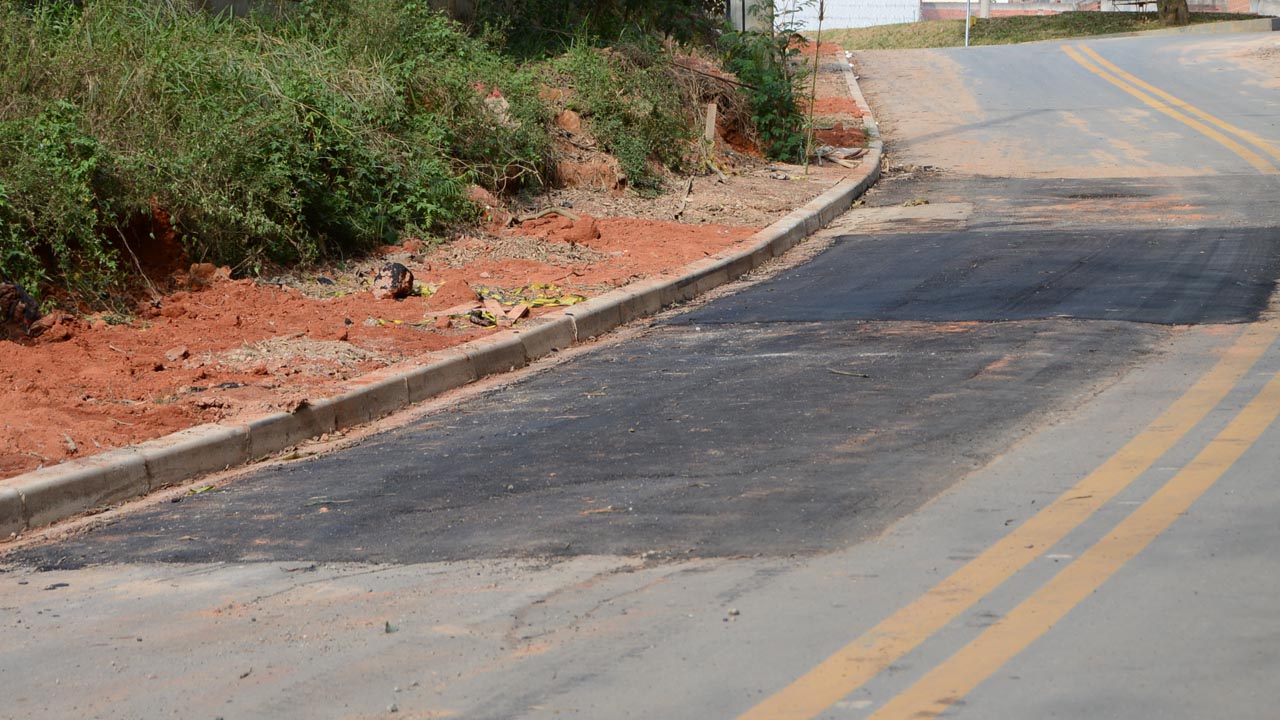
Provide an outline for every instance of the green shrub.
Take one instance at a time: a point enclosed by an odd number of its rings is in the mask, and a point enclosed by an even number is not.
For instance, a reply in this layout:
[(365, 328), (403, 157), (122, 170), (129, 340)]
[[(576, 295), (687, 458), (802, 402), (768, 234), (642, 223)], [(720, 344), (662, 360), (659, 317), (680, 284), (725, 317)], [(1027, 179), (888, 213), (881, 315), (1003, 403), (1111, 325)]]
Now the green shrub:
[[(229, 264), (242, 273), (258, 272), (268, 263), (302, 263), (364, 251), (406, 232), (438, 232), (474, 216), (463, 190), (470, 181), (497, 187), (539, 180), (549, 144), (543, 108), (531, 72), (515, 72), (486, 38), (473, 38), (422, 2), (367, 0), (361, 3), (303, 2), (295, 14), (244, 19), (198, 13), (176, 0), (86, 0), (80, 10), (65, 2), (0, 1), (0, 154), (0, 272), (23, 279), (34, 292), (56, 284), (93, 303), (121, 276), (114, 248), (155, 206), (168, 213), (192, 259)], [(485, 99), (500, 93), (505, 108)]]
[(553, 68), (564, 76), (572, 90), (569, 107), (581, 114), (593, 134), (605, 150), (617, 158), (631, 187), (644, 195), (661, 189), (662, 177), (650, 163), (655, 160), (671, 169), (679, 169), (692, 130), (679, 87), (664, 57), (652, 48), (625, 46), (609, 49), (596, 48), (580, 41), (552, 63)]
[(501, 53), (498, 34), (471, 35), (420, 0), (300, 0), (281, 15), (261, 14), (246, 19), (195, 12), (185, 0), (0, 0), (0, 274), (16, 278), (36, 294), (104, 306), (139, 278), (131, 253), (146, 255), (153, 213), (163, 211), (191, 259), (229, 265), (240, 275), (259, 273), (272, 264), (303, 264), (361, 253), (408, 233), (441, 233), (475, 218), (476, 210), (464, 197), (470, 182), (505, 191), (540, 185), (550, 152), (549, 109), (539, 95), (547, 73), (555, 73), (573, 87), (572, 101), (606, 151), (616, 154), (633, 188), (646, 194), (661, 188), (661, 165), (678, 169), (692, 129), (691, 114), (654, 33), (687, 34), (706, 25), (710, 3), (699, 0), (612, 0), (600, 3), (511, 0), (512, 21), (572, 20), (588, 34), (560, 59), (522, 66)]
[(805, 120), (796, 99), (806, 72), (794, 62), (800, 51), (791, 44), (792, 33), (735, 32), (722, 35), (720, 45), (726, 66), (737, 75), (752, 105), (752, 118), (766, 153), (771, 158), (793, 162), (802, 162), (806, 147)]
[(66, 101), (57, 101), (46, 111), (34, 117), (0, 121), (0, 168), (5, 169), (0, 179), (0, 273), (35, 290), (54, 275), (75, 295), (99, 299), (116, 277), (116, 255), (101, 233), (103, 199), (100, 192), (110, 159), (96, 139), (83, 132), (79, 109)]
[(560, 54), (587, 37), (593, 44), (611, 45), (628, 36), (668, 36), (682, 42), (705, 40), (714, 36), (723, 13), (724, 0), (475, 0), (477, 24), (505, 30), (505, 46), (518, 56), (535, 57)]

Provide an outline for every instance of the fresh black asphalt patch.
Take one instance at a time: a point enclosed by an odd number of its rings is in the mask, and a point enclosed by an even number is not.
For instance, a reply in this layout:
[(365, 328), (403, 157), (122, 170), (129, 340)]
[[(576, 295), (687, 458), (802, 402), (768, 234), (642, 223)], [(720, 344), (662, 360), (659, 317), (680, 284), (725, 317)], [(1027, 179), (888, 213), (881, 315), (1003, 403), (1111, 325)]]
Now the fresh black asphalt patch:
[(777, 279), (767, 293), (744, 293), (677, 319), (682, 323), (800, 322), (838, 320), (925, 321), (1000, 321), (1060, 318), (1110, 320), (1177, 325), (1251, 322), (1265, 309), (1280, 271), (1280, 243), (1270, 229), (1200, 228), (1195, 229), (1062, 231), (1022, 229), (1008, 232), (969, 232), (849, 236), (809, 264)]
[(1222, 176), (1151, 179), (1019, 179), (963, 176), (920, 171), (890, 176), (867, 195), (868, 205), (887, 207), (913, 203), (975, 201), (978, 207), (966, 230), (950, 232), (917, 232), (905, 221), (901, 232), (849, 233), (816, 259), (770, 282), (764, 292), (747, 292), (711, 304), (673, 321), (687, 324), (861, 320), (902, 321), (999, 321), (1068, 318), (1180, 325), (1252, 322), (1265, 310), (1280, 273), (1280, 238), (1275, 227), (1275, 202), (1280, 184), (1271, 178)]
[(950, 325), (848, 322), (707, 329), (664, 328), (641, 340), (601, 352), (336, 454), (276, 467), (222, 488), (138, 512), (83, 537), (23, 553), (18, 559), (48, 568), (100, 562), (192, 562), (265, 560), (411, 562), (519, 556), (654, 552), (661, 556), (782, 555), (833, 549), (871, 535), (986, 461), (1018, 434), (1035, 426), (1043, 410), (1134, 362), (1161, 331), (1125, 323), (1041, 323)]

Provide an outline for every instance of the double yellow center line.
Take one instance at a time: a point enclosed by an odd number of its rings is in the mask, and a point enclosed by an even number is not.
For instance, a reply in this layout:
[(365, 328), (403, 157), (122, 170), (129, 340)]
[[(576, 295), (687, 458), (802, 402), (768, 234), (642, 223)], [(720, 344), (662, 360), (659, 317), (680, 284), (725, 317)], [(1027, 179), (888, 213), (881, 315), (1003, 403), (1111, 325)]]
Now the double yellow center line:
[(1198, 131), (1234, 152), (1260, 172), (1267, 174), (1280, 174), (1280, 168), (1264, 155), (1280, 162), (1280, 147), (1256, 134), (1222, 120), (1148, 83), (1116, 66), (1085, 45), (1063, 46), (1063, 50), (1082, 67), (1136, 98), (1148, 106)]
[[(962, 614), (1070, 533), (1144, 473), (1153, 463), (1176, 445), (1222, 401), (1280, 335), (1280, 325), (1272, 323), (1248, 328), (1211, 370), (1112, 457), (1045, 508), (926, 593), (853, 641), (798, 679), (741, 716), (740, 720), (809, 720), (860, 687)], [(994, 671), (1044, 630), (1034, 633), (1021, 632), (1018, 618), (1047, 619), (1034, 606), (1020, 607), (983, 633), (983, 645), (943, 664), (872, 717), (929, 717), (940, 712), (939, 699), (961, 697), (956, 692), (936, 692), (940, 679), (951, 688), (953, 672), (960, 671), (969, 686)], [(1280, 379), (1249, 406), (1250, 432), (1260, 432), (1280, 411)], [(1243, 434), (1233, 425), (1209, 445), (1244, 452), (1237, 439)], [(1133, 515), (1160, 510), (1169, 523), (1177, 516), (1172, 507), (1154, 497)], [(1104, 574), (1086, 570), (1087, 582), (1070, 581), (1075, 589), (1100, 586), (1115, 568)], [(1012, 631), (1020, 640), (1012, 643), (1002, 638), (999, 652), (988, 653), (990, 638), (1005, 637)], [(1066, 568), (1087, 567), (1084, 555)], [(1215, 449), (1213, 468), (1221, 467), (1222, 458)], [(969, 655), (986, 653), (985, 662), (978, 663)], [(1113, 560), (1119, 557), (1108, 549), (1099, 551)], [(1194, 477), (1202, 481), (1207, 476), (1202, 468)], [(1058, 617), (1076, 603), (1068, 601)], [(1044, 588), (1035, 597), (1046, 601)], [(1140, 543), (1143, 548), (1153, 535)]]
[[(1118, 452), (1048, 506), (931, 589), (744, 714), (738, 720), (809, 720), (861, 687), (961, 615), (1072, 532), (1147, 471), (1161, 457), (1184, 439), (1239, 383), (1280, 336), (1280, 322), (1247, 327), (1211, 370)], [(915, 720), (939, 715), (1038, 638), (1156, 538), (1198, 499), (1244, 454), (1280, 414), (1280, 379), (1278, 375), (1187, 465), (1115, 528), (1000, 620), (870, 716), (874, 720)], [(1280, 148), (1265, 139), (1208, 114), (1118, 68), (1086, 46), (1063, 48), (1077, 63), (1150, 106), (1221, 143), (1267, 175), (1280, 172), (1264, 155), (1280, 161)]]

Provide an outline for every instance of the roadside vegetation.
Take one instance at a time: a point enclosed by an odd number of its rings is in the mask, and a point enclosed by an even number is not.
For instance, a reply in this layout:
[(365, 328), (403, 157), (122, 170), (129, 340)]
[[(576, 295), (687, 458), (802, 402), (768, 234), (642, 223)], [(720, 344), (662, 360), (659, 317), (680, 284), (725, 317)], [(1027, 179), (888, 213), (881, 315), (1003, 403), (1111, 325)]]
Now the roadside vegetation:
[(174, 0), (87, 0), (83, 3), (0, 0), (0, 280), (21, 283), (47, 308), (126, 310), (146, 285), (143, 268), (159, 243), (177, 244), (188, 260), (230, 266), (235, 276), (254, 276), (282, 266), (305, 266), (359, 255), (408, 235), (439, 240), (480, 217), (467, 195), (472, 184), (506, 195), (540, 190), (547, 181), (555, 149), (551, 84), (559, 85), (561, 102), (577, 111), (602, 148), (617, 159), (635, 192), (658, 193), (668, 172), (697, 170), (697, 125), (706, 87), (672, 61), (677, 52), (695, 52), (750, 77), (741, 93), (761, 128), (760, 143), (773, 156), (797, 160), (800, 133), (787, 47), (768, 36), (735, 35), (722, 45), (709, 1), (667, 0), (591, 3), (520, 0), (482, 4), (477, 24), (466, 28), (433, 11), (425, 0), (301, 0), (285, 15), (211, 16)]
[[(1001, 17), (977, 20), (970, 32), (970, 45), (998, 45), (1160, 29), (1165, 27), (1157, 13), (1104, 12), (1068, 12), (1055, 15)], [(938, 20), (855, 29), (824, 30), (824, 37), (851, 50), (936, 48), (964, 46), (964, 20)], [(1192, 24), (1254, 18), (1258, 16), (1220, 13), (1196, 13), (1189, 15)]]

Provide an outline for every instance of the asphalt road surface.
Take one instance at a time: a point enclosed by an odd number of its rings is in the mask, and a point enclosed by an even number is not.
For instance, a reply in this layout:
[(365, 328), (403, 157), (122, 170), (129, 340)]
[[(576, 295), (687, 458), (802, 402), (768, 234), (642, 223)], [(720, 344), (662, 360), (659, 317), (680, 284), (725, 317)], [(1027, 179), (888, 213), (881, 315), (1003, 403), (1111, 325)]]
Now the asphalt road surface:
[(1133, 718), (1274, 717), (1280, 672), (1280, 536), (1278, 322), (1269, 310), (1280, 263), (1280, 59), (1269, 34), (1152, 37), (962, 50), (861, 53), (855, 60), (889, 141), (889, 171), (874, 191), (809, 247), (826, 249), (811, 260), (625, 333), (623, 338), (443, 402), (401, 426), (331, 453), (291, 460), (126, 507), (68, 533), (53, 532), (10, 548), (0, 567), (0, 717), (203, 718), (623, 718)]

